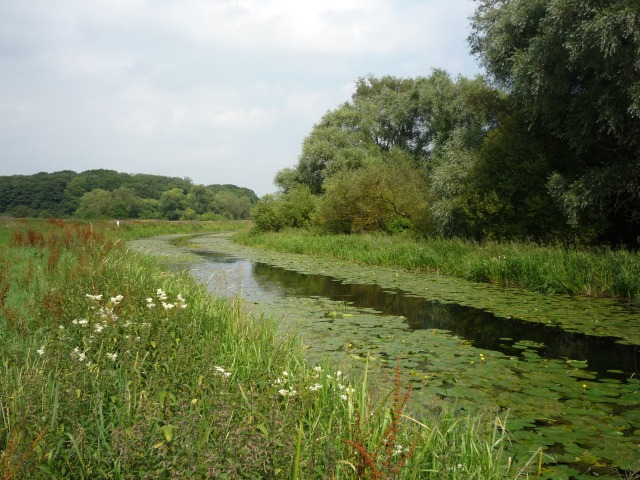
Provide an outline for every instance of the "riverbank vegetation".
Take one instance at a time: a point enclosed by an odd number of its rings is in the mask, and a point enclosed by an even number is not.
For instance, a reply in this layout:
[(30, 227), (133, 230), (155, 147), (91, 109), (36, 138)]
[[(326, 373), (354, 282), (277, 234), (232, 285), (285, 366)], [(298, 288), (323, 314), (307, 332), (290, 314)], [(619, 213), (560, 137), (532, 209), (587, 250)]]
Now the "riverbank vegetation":
[(637, 301), (640, 297), (640, 253), (626, 250), (613, 250), (607, 247), (591, 248), (566, 247), (561, 245), (545, 246), (521, 242), (497, 242), (487, 241), (480, 243), (460, 239), (430, 238), (425, 239), (404, 235), (391, 235), (380, 233), (353, 235), (318, 234), (304, 229), (288, 229), (282, 232), (254, 233), (245, 232), (235, 235), (234, 240), (245, 245), (279, 251), (340, 259), (370, 265), (390, 267), (412, 271), (423, 271), (462, 278), (470, 281), (490, 283), (504, 286), (525, 288), (537, 292), (588, 296), (593, 297), (610, 297)]
[[(214, 298), (188, 276), (170, 272), (155, 260), (128, 252), (124, 238), (158, 231), (166, 225), (144, 223), (118, 227), (112, 223), (2, 220), (0, 230), (0, 478), (280, 478), (516, 478), (526, 474), (504, 455), (505, 426), (499, 419), (459, 417), (435, 407), (427, 418), (414, 419), (404, 409), (406, 397), (398, 376), (390, 378), (386, 403), (382, 395), (369, 396), (366, 379), (355, 379), (326, 365), (305, 365), (297, 339), (276, 337), (270, 319), (252, 317), (242, 301)], [(195, 222), (171, 223), (172, 230), (194, 231)], [(220, 229), (210, 223), (198, 228)]]
[(296, 166), (279, 171), (275, 179), (279, 192), (263, 198), (252, 212), (257, 230), (261, 232), (308, 226), (330, 233), (396, 232), (409, 231), (419, 235), (480, 240), (527, 241), (571, 245), (601, 245), (639, 247), (640, 231), (640, 11), (629, 3), (609, 0), (596, 3), (516, 0), (512, 1), (480, 0), (471, 24), (470, 48), (487, 72), (487, 77), (453, 77), (443, 70), (434, 70), (429, 76), (409, 78), (367, 76), (357, 80), (352, 98), (324, 115), (305, 139)]

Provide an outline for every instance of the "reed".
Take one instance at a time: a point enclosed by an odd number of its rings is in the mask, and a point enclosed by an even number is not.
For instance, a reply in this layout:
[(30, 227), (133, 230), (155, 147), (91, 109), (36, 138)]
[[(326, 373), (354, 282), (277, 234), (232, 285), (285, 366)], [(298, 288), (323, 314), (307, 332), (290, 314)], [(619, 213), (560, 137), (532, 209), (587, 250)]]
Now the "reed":
[(540, 292), (599, 297), (609, 297), (633, 300), (640, 298), (640, 254), (623, 249), (615, 250), (605, 247), (580, 249), (558, 245), (543, 246), (532, 243), (507, 243), (491, 242), (479, 243), (457, 239), (432, 238), (428, 239), (415, 239), (410, 237), (379, 234), (359, 235), (314, 235), (306, 231), (290, 230), (278, 233), (257, 234), (241, 233), (233, 237), (240, 243), (260, 248), (334, 258), (370, 265), (399, 268), (411, 271), (424, 271), (467, 279), (471, 281), (518, 287)]

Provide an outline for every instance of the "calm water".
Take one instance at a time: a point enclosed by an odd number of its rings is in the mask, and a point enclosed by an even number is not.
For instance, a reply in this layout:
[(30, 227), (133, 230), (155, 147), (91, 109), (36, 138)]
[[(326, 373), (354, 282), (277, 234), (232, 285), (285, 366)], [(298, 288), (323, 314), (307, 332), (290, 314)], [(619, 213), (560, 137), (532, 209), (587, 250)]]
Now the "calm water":
[(310, 363), (326, 358), (362, 369), (365, 358), (369, 357), (370, 379), (383, 387), (398, 360), (413, 389), (412, 404), (417, 411), (438, 402), (449, 403), (462, 412), (490, 411), (508, 415), (507, 425), (512, 442), (508, 452), (518, 459), (528, 458), (538, 447), (543, 447), (547, 469), (541, 478), (619, 478), (640, 465), (640, 346), (618, 344), (616, 339), (566, 331), (558, 327), (512, 318), (503, 318), (483, 310), (453, 303), (442, 303), (373, 284), (350, 283), (326, 275), (306, 274), (221, 253), (189, 249), (203, 260), (187, 263), (191, 273), (215, 294), (243, 296), (258, 315), (262, 313), (277, 320), (280, 330), (301, 335)]
[(262, 263), (236, 258), (232, 256), (213, 252), (199, 252), (207, 261), (193, 269), (192, 273), (199, 279), (208, 281), (214, 285), (226, 276), (232, 281), (226, 285), (227, 294), (234, 294), (240, 289), (247, 300), (259, 303), (267, 303), (275, 297), (322, 297), (333, 301), (345, 303), (357, 309), (372, 309), (381, 317), (404, 317), (407, 328), (412, 330), (429, 329), (445, 330), (472, 343), (475, 347), (497, 351), (510, 355), (522, 356), (522, 350), (513, 346), (524, 340), (542, 346), (536, 350), (542, 358), (562, 359), (566, 358), (585, 360), (591, 370), (601, 375), (610, 376), (607, 372), (614, 370), (623, 378), (640, 373), (640, 346), (617, 344), (614, 339), (564, 331), (559, 328), (513, 319), (499, 318), (489, 312), (465, 306), (435, 302), (397, 290), (384, 289), (374, 284), (350, 284), (331, 277), (322, 275), (304, 274)]

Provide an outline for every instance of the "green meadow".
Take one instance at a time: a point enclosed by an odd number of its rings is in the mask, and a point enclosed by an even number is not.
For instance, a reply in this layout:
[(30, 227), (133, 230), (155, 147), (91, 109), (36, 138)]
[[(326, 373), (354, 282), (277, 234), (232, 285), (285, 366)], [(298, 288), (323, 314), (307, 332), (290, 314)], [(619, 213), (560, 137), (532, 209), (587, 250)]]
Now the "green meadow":
[(168, 233), (212, 232), (240, 228), (238, 223), (187, 222), (88, 223), (4, 219), (0, 223), (0, 479), (167, 478), (372, 478), (502, 479), (536, 477), (540, 455), (534, 453), (527, 465), (514, 465), (504, 452), (508, 427), (501, 418), (456, 416), (454, 412), (434, 408), (427, 418), (414, 418), (406, 408), (408, 391), (397, 374), (383, 391), (370, 391), (366, 375), (357, 377), (336, 370), (330, 364), (306, 365), (297, 338), (277, 336), (271, 318), (253, 318), (243, 300), (215, 298), (186, 274), (175, 274), (159, 260), (129, 251), (126, 239)]

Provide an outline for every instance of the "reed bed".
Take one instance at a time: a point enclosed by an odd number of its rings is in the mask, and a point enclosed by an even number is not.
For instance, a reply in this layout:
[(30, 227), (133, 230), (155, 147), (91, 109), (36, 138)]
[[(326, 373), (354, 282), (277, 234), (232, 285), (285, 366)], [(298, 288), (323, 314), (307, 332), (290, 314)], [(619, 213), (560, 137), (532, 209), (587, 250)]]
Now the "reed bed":
[[(388, 396), (371, 395), (366, 378), (351, 378), (328, 365), (306, 365), (296, 338), (275, 336), (272, 320), (252, 317), (243, 301), (215, 298), (187, 276), (172, 274), (156, 260), (127, 252), (122, 226), (53, 221), (25, 222), (6, 220), (0, 226), (0, 479), (99, 478), (297, 478), (499, 479), (526, 477), (528, 458), (515, 463), (503, 453), (507, 435), (493, 418), (460, 418), (445, 410), (424, 419), (414, 419), (405, 411), (406, 401), (398, 375), (390, 383)], [(157, 225), (144, 231), (157, 233)]]
[(640, 298), (640, 254), (623, 249), (615, 250), (604, 247), (585, 249), (561, 246), (543, 246), (532, 243), (498, 242), (488, 242), (480, 243), (458, 239), (444, 239), (440, 238), (420, 239), (382, 234), (354, 235), (314, 235), (306, 231), (289, 230), (284, 232), (260, 234), (241, 233), (233, 237), (240, 243), (255, 247), (279, 251), (335, 258), (364, 264), (427, 272), (457, 277), (476, 282), (482, 282), (523, 288), (538, 292), (626, 299), (636, 301)]

